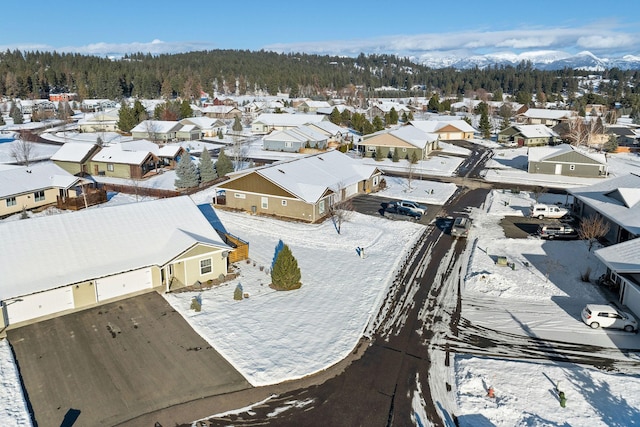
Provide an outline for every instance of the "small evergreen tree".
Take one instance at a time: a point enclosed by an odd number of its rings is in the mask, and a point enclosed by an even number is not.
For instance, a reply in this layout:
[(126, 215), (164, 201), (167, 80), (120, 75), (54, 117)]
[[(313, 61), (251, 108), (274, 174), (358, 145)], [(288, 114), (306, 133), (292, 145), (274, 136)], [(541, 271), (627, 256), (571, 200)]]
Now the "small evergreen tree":
[(24, 118), (22, 113), (15, 103), (12, 103), (12, 105), (10, 111), (10, 115), (12, 118), (14, 122), (14, 124), (23, 124), (24, 122)]
[(384, 129), (384, 124), (382, 120), (379, 116), (375, 116), (373, 119), (372, 124), (376, 132)]
[(199, 170), (200, 174), (200, 178), (202, 183), (206, 183), (210, 182), (214, 180), (218, 177), (216, 172), (214, 166), (211, 156), (208, 150), (204, 149), (200, 158)]
[(397, 111), (396, 111), (394, 107), (393, 106), (390, 110), (389, 115), (389, 124), (397, 124), (399, 119), (399, 115)]
[(616, 151), (618, 147), (617, 137), (614, 135), (610, 135), (608, 141), (603, 144), (603, 150), (610, 153)]
[(183, 100), (180, 105), (179, 107), (180, 117), (181, 119), (188, 118), (193, 116), (193, 111), (190, 104), (188, 100)]
[(178, 188), (190, 188), (197, 187), (199, 182), (198, 173), (196, 165), (192, 162), (191, 157), (188, 153), (184, 153), (180, 158), (178, 164), (176, 168), (176, 175), (175, 186)]
[(410, 159), (410, 163), (414, 165), (418, 163), (418, 156), (415, 150), (413, 150)]
[(243, 128), (242, 124), (239, 117), (237, 116), (235, 116), (234, 121), (232, 128), (233, 131), (237, 133), (238, 133), (242, 132)]
[(272, 284), (275, 289), (280, 290), (289, 290), (298, 289), (301, 285), (301, 273), (296, 259), (293, 255), (288, 245), (284, 244), (281, 250), (279, 251), (271, 272)]
[(123, 132), (127, 133), (131, 131), (131, 129), (137, 125), (136, 119), (135, 119), (133, 111), (128, 105), (127, 103), (123, 101), (119, 110), (119, 116), (117, 124), (118, 128)]
[(375, 156), (375, 160), (378, 161), (382, 161), (383, 159), (383, 155), (381, 147), (377, 146), (379, 147), (376, 147)]
[(221, 128), (219, 128), (217, 132), (217, 135), (220, 140), (222, 140), (224, 137), (223, 133)]
[(224, 177), (229, 173), (234, 171), (233, 163), (229, 157), (225, 153), (222, 148), (219, 153), (218, 159), (215, 165), (216, 170), (218, 177)]
[(398, 162), (399, 160), (399, 156), (398, 152), (399, 150), (397, 148), (393, 150), (392, 159), (393, 162)]
[(334, 108), (331, 113), (329, 118), (331, 122), (337, 125), (338, 125), (341, 123), (342, 119), (341, 115), (337, 108), (334, 107)]

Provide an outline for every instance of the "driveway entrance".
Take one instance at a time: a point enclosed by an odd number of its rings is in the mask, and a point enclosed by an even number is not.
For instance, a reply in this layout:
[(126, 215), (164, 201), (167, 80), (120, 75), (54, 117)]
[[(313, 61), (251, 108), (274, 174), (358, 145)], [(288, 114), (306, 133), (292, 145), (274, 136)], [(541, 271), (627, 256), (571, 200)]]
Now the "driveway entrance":
[(9, 342), (13, 347), (29, 400), (39, 427), (67, 425), (111, 426), (150, 412), (203, 397), (250, 388), (250, 384), (200, 336), (188, 324), (158, 293), (152, 292), (7, 331)]

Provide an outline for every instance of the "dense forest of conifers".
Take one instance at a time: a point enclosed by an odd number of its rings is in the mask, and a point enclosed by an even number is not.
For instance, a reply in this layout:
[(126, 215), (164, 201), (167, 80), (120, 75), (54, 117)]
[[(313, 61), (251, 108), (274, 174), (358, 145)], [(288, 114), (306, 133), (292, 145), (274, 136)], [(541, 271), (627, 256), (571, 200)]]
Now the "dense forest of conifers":
[[(556, 71), (544, 71), (533, 69), (527, 62), (516, 66), (505, 66), (465, 70), (427, 68), (404, 58), (391, 55), (360, 55), (356, 58), (325, 56), (302, 54), (281, 54), (265, 51), (219, 50), (157, 55), (145, 54), (132, 54), (116, 60), (107, 58), (69, 53), (7, 51), (0, 53), (0, 93), (11, 98), (33, 99), (48, 97), (49, 93), (74, 92), (82, 99), (97, 98), (120, 99), (131, 96), (145, 98), (199, 97), (200, 91), (223, 94), (253, 94), (259, 91), (274, 95), (279, 92), (289, 92), (292, 97), (301, 96), (324, 99), (329, 91), (345, 98), (399, 96), (397, 91), (376, 92), (376, 88), (386, 87), (405, 89), (402, 96), (430, 96), (433, 92), (443, 96), (462, 96), (480, 90), (491, 93), (498, 91), (518, 97), (518, 102), (530, 100), (533, 95), (552, 101), (562, 94), (571, 98), (578, 92), (578, 77), (593, 73), (568, 69)], [(607, 103), (620, 102), (629, 107), (640, 107), (639, 71), (612, 69), (601, 74), (611, 82), (599, 85), (597, 102)]]

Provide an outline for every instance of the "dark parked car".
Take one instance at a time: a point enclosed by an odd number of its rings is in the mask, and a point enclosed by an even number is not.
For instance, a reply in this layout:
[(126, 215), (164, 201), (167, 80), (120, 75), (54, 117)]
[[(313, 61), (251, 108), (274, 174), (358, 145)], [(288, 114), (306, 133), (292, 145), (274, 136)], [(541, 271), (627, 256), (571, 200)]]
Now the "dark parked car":
[(405, 206), (403, 206), (399, 203), (394, 201), (395, 202), (389, 202), (384, 212), (388, 213), (400, 215), (407, 216), (417, 221), (421, 218), (421, 214), (419, 212)]

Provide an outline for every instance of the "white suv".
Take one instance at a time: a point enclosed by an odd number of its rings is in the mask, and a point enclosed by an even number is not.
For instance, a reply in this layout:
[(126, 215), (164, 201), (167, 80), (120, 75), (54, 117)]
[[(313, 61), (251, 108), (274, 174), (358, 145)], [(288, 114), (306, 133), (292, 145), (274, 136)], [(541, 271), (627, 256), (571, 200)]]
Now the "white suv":
[(595, 329), (600, 327), (607, 328), (614, 328), (623, 329), (628, 332), (632, 332), (638, 330), (638, 325), (636, 320), (631, 314), (618, 310), (613, 305), (591, 304), (587, 304), (585, 308), (582, 311), (581, 316), (584, 323)]

